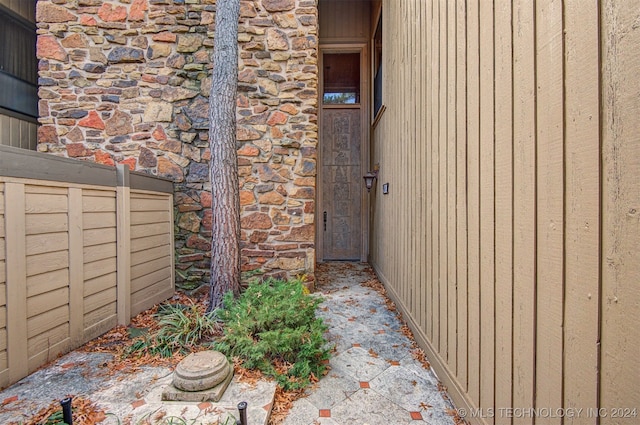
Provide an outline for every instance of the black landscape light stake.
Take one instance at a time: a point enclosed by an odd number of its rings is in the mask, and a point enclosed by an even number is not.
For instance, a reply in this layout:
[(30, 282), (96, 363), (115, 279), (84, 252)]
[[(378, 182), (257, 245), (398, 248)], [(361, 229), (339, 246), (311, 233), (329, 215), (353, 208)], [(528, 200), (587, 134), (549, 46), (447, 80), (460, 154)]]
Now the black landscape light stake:
[(73, 425), (72, 412), (72, 397), (68, 397), (60, 401), (61, 407), (62, 405), (63, 417), (63, 421), (68, 425)]
[(247, 418), (247, 402), (243, 401), (238, 404), (238, 407), (240, 419), (237, 421), (237, 425), (248, 425)]

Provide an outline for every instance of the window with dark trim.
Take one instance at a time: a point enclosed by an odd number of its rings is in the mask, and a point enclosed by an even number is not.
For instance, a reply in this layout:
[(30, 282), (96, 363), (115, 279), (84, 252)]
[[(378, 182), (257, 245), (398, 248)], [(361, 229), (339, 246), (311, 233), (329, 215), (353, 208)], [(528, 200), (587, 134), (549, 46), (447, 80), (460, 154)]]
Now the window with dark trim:
[(360, 104), (360, 53), (325, 53), (323, 56), (323, 104)]
[(382, 17), (380, 14), (372, 42), (373, 46), (372, 63), (374, 75), (373, 82), (373, 115), (375, 119), (383, 105), (382, 90), (383, 73), (382, 62)]
[(37, 82), (38, 76), (36, 52), (36, 30), (35, 25), (19, 15), (4, 7), (0, 7), (0, 88), (0, 108), (35, 118), (37, 117)]

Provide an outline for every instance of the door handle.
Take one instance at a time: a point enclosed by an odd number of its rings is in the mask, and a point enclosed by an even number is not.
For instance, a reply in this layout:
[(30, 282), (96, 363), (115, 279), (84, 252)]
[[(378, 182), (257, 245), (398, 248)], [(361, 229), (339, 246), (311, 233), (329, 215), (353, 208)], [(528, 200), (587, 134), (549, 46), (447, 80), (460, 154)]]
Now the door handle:
[(323, 216), (323, 222), (324, 230), (326, 233), (327, 227), (327, 211), (324, 211)]

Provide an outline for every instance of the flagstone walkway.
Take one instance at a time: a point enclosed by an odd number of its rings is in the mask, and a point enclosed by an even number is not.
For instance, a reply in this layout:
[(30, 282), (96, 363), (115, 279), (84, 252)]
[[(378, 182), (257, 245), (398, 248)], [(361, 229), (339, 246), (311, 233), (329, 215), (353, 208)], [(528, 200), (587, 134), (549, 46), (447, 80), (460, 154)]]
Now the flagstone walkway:
[(320, 306), (319, 315), (329, 327), (328, 335), (335, 348), (330, 363), (331, 369), (304, 398), (297, 400), (283, 425), (331, 424), (356, 425), (421, 424), (426, 423), (433, 425), (453, 425), (454, 421), (450, 413), (453, 407), (447, 394), (439, 389), (438, 379), (431, 370), (426, 368), (414, 355), (415, 345), (407, 333), (388, 299), (374, 288), (381, 287), (370, 266), (360, 263), (346, 263), (332, 262), (319, 265), (316, 292), (322, 294), (326, 300)]

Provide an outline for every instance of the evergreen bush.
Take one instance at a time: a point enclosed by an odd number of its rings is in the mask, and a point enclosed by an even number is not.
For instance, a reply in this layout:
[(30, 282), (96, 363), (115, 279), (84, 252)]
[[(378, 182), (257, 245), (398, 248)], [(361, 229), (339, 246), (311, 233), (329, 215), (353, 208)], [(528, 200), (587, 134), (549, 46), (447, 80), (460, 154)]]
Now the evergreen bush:
[(245, 367), (260, 370), (267, 375), (274, 377), (284, 390), (293, 390), (306, 387), (314, 378), (318, 378), (324, 374), (329, 356), (329, 348), (323, 332), (327, 329), (322, 320), (315, 315), (316, 308), (323, 300), (319, 297), (308, 294), (305, 287), (300, 280), (288, 281), (269, 279), (263, 282), (253, 281), (237, 299), (230, 293), (224, 297), (223, 308), (216, 311), (218, 318), (225, 324), (223, 337), (219, 339), (215, 345), (216, 349), (229, 356), (241, 358)]

